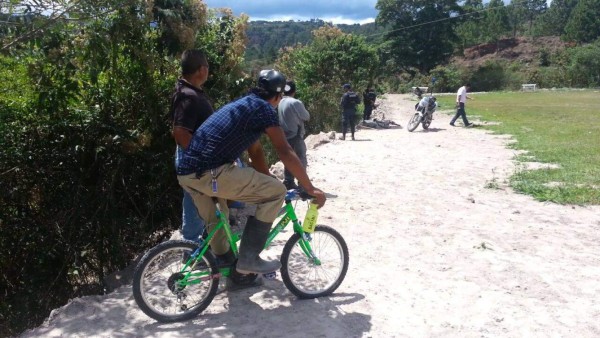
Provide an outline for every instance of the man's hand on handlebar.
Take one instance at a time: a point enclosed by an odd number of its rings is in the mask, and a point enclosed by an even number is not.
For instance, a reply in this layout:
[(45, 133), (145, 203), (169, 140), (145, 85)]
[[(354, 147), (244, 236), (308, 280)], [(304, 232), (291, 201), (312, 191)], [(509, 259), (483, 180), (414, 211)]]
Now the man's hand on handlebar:
[(313, 188), (312, 190), (306, 191), (309, 194), (314, 197), (313, 202), (314, 203), (318, 205), (318, 208), (320, 208), (325, 204), (326, 198), (325, 193), (321, 190), (317, 188)]

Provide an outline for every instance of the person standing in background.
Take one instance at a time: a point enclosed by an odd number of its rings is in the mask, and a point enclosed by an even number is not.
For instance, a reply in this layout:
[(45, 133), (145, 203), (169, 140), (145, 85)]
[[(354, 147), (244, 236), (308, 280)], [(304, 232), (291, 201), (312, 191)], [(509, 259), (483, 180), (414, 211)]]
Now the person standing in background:
[[(181, 58), (181, 78), (176, 82), (176, 87), (171, 99), (171, 116), (173, 123), (172, 133), (177, 145), (175, 164), (177, 166), (189, 144), (193, 134), (198, 128), (213, 112), (213, 108), (207, 95), (202, 87), (208, 78), (209, 72), (209, 65), (205, 54), (199, 50), (185, 50)], [(181, 233), (184, 239), (188, 240), (197, 241), (204, 231), (205, 221), (200, 217), (192, 199), (188, 192), (184, 190), (183, 192)]]
[(366, 120), (370, 120), (372, 112), (375, 107), (376, 94), (370, 86), (363, 94), (364, 110), (363, 117), (363, 121)]
[(357, 106), (360, 102), (360, 98), (352, 89), (350, 84), (344, 84), (343, 88), (345, 92), (342, 97), (340, 103), (342, 110), (342, 135), (341, 140), (345, 140), (345, 135), (349, 126), (350, 127), (352, 140), (355, 140), (354, 134), (355, 132), (355, 117), (357, 110)]
[[(278, 106), (278, 112), (280, 124), (285, 134), (287, 141), (299, 158), (305, 169), (307, 166), (306, 149), (306, 145), (304, 141), (305, 131), (304, 123), (310, 119), (310, 115), (301, 101), (295, 98), (296, 86), (293, 81), (288, 81), (285, 87), (284, 96)], [(283, 182), (287, 190), (298, 188), (293, 175), (285, 167), (284, 174), (284, 180)]]

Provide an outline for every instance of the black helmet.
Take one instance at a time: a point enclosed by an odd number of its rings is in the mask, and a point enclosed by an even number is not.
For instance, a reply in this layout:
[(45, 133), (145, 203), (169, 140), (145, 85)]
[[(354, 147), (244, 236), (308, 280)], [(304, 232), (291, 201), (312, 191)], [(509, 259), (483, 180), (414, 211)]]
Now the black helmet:
[(259, 72), (258, 82), (258, 86), (266, 90), (270, 93), (279, 93), (283, 92), (286, 85), (286, 79), (284, 75), (279, 72), (275, 70), (263, 70)]

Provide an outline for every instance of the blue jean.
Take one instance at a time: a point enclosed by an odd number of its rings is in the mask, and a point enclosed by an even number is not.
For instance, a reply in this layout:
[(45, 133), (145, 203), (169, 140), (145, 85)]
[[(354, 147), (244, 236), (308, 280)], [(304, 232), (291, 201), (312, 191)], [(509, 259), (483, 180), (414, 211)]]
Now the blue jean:
[(462, 117), (463, 123), (466, 126), (470, 125), (469, 124), (469, 122), (466, 116), (465, 105), (463, 102), (459, 103), (459, 106), (455, 115), (452, 119), (450, 123), (450, 124), (454, 124), (456, 120), (460, 117)]
[(192, 198), (188, 192), (184, 190), (183, 194), (182, 209), (183, 209), (182, 216), (182, 221), (181, 232), (184, 239), (194, 241), (198, 240), (204, 232), (205, 224), (204, 220), (200, 217), (197, 209), (194, 203)]
[[(200, 216), (191, 196), (186, 190), (183, 191), (182, 210), (182, 218), (181, 233), (184, 239), (188, 240), (197, 241), (203, 234), (205, 227), (205, 222)], [(177, 147), (175, 157), (175, 166), (177, 167), (180, 158), (183, 152), (180, 147)]]

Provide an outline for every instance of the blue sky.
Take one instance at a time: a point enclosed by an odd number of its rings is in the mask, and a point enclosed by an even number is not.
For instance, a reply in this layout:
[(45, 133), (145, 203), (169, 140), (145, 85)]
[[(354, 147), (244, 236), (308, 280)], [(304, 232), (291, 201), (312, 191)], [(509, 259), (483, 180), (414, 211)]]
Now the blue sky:
[(377, 0), (292, 0), (279, 1), (271, 0), (205, 0), (209, 8), (224, 7), (231, 8), (236, 16), (242, 13), (247, 14), (252, 21), (261, 20), (268, 20), (272, 21), (277, 20), (285, 21), (290, 20), (299, 20), (303, 21), (313, 19), (321, 19), (328, 22), (339, 23), (361, 23), (373, 22), (378, 14), (375, 8)]

